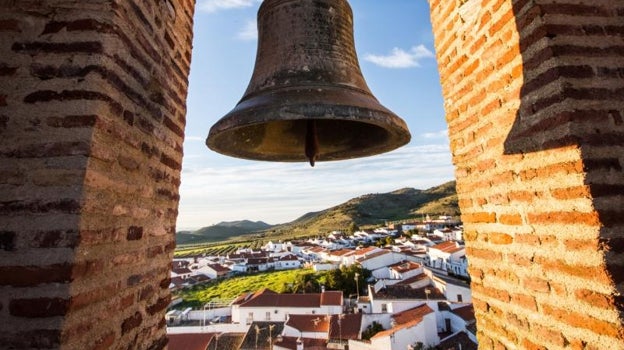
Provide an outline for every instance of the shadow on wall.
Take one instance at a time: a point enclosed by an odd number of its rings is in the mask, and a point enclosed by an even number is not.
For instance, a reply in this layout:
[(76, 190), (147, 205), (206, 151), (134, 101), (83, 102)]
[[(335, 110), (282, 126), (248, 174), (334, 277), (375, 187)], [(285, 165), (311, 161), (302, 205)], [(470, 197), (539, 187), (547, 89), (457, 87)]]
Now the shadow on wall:
[[(521, 103), (513, 125), (504, 143), (504, 154), (524, 154), (566, 147), (577, 147), (581, 153), (585, 183), (592, 198), (601, 226), (599, 241), (596, 245), (603, 253), (608, 271), (621, 296), (613, 296), (624, 322), (624, 238), (620, 232), (624, 222), (624, 209), (620, 198), (624, 193), (623, 171), (624, 115), (624, 40), (622, 24), (624, 20), (624, 11), (616, 5), (617, 1), (563, 5), (554, 3), (528, 6), (526, 1), (513, 1), (513, 9), (520, 38), (520, 52), (522, 56), (524, 82), (520, 93)], [(582, 21), (583, 17), (592, 17), (591, 21)], [(564, 24), (561, 19), (567, 17), (568, 22)]]

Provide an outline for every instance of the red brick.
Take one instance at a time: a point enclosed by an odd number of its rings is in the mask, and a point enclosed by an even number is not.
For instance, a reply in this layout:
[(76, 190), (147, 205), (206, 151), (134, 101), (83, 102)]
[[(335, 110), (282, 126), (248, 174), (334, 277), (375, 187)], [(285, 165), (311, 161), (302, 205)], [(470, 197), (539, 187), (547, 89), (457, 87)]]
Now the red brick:
[(496, 233), (489, 233), (487, 236), (488, 242), (499, 245), (507, 245), (513, 243), (513, 238), (511, 235), (504, 233), (498, 233), (494, 232)]
[(62, 298), (34, 298), (32, 299), (14, 299), (10, 301), (9, 306), (10, 314), (14, 316), (31, 318), (46, 317), (61, 316), (66, 314), (69, 308), (70, 301)]
[(596, 283), (611, 284), (612, 281), (604, 266), (599, 266), (571, 265), (562, 260), (551, 259), (543, 257), (536, 257), (535, 261), (543, 267), (541, 268), (552, 273), (560, 273), (590, 280)]
[(539, 235), (534, 234), (516, 234), (515, 237), (515, 241), (518, 243), (527, 244), (537, 246), (541, 244)]
[(466, 252), (469, 257), (479, 258), (482, 259), (494, 261), (498, 261), (502, 259), (502, 255), (500, 252), (492, 250), (485, 249), (481, 249), (469, 247), (466, 247)]
[(496, 221), (496, 215), (495, 213), (487, 212), (474, 212), (476, 213), (472, 213), (462, 214), (462, 221), (465, 223), (495, 223)]
[(542, 213), (528, 213), (528, 223), (533, 224), (570, 224), (583, 225), (596, 226), (600, 225), (600, 221), (597, 212), (544, 212)]
[(614, 304), (613, 296), (609, 295), (605, 295), (597, 292), (586, 289), (582, 289), (575, 291), (575, 296), (578, 300), (586, 303), (594, 307), (605, 309), (613, 308)]
[(116, 339), (116, 336), (114, 332), (111, 332), (107, 334), (98, 339), (95, 343), (92, 349), (93, 350), (104, 350), (108, 349), (112, 347)]
[(537, 337), (540, 341), (555, 345), (556, 346), (562, 348), (566, 346), (566, 341), (561, 332), (538, 324), (533, 324), (531, 327), (531, 333)]
[(599, 247), (598, 248), (598, 243), (596, 239), (591, 240), (589, 239), (567, 239), (563, 241), (567, 250), (574, 251), (580, 251), (584, 250), (597, 251)]
[(585, 186), (577, 186), (577, 187), (558, 189), (554, 189), (550, 191), (554, 198), (563, 200), (583, 198), (588, 198), (589, 194), (589, 189)]
[(65, 283), (71, 281), (72, 268), (73, 266), (69, 264), (54, 264), (56, 265), (40, 266), (4, 266), (0, 267), (0, 285), (7, 285), (17, 287), (35, 286), (40, 284), (51, 283)]
[(527, 350), (549, 350), (547, 347), (533, 343), (533, 342), (527, 339), (524, 339), (522, 343), (523, 348)]
[(545, 315), (553, 317), (557, 321), (565, 323), (573, 327), (587, 329), (597, 334), (615, 338), (621, 335), (621, 325), (612, 323), (594, 318), (588, 315), (562, 309), (546, 304), (542, 306), (542, 310)]
[(507, 194), (509, 198), (511, 201), (526, 202), (531, 202), (538, 198), (538, 194), (536, 192), (524, 191), (512, 191)]
[(533, 258), (528, 257), (518, 254), (508, 254), (507, 256), (510, 262), (512, 262), (514, 265), (527, 267), (533, 265)]
[(546, 293), (550, 292), (550, 286), (548, 282), (548, 281), (535, 277), (531, 277), (533, 278), (528, 278), (523, 281), (523, 286), (529, 290), (532, 291), (542, 293)]
[(123, 335), (127, 334), (131, 330), (140, 326), (143, 321), (143, 317), (140, 312), (135, 312), (134, 315), (133, 315), (129, 317), (124, 320), (121, 326), (121, 334)]
[(151, 315), (153, 315), (167, 308), (171, 300), (171, 296), (167, 295), (166, 297), (159, 298), (155, 303), (151, 305), (147, 308), (147, 312)]
[(98, 286), (97, 288), (92, 290), (83, 292), (72, 297), (71, 296), (71, 301), (70, 306), (72, 310), (77, 310), (83, 308), (101, 301), (109, 299), (115, 297), (119, 291), (121, 286), (119, 282), (113, 282), (113, 283)]
[(522, 220), (522, 216), (519, 214), (501, 214), (499, 217), (499, 223), (506, 225), (521, 225), (523, 224)]
[(522, 307), (522, 308), (536, 312), (538, 311), (537, 306), (537, 304), (534, 297), (529, 295), (515, 293), (511, 295), (511, 303), (518, 306)]

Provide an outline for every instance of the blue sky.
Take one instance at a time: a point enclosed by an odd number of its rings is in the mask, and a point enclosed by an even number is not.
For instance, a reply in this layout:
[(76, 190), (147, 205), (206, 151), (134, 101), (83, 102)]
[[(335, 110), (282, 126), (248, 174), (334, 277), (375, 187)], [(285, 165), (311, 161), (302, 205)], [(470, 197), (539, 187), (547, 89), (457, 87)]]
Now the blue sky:
[(306, 163), (278, 163), (242, 160), (221, 155), (205, 147), (205, 139), (211, 126), (234, 107), (243, 95), (252, 73), (257, 42), (255, 22), (260, 0), (198, 0), (196, 10), (186, 132), (177, 230), (200, 228), (220, 222), (246, 219), (263, 221), (273, 224), (291, 221), (308, 212), (321, 210), (341, 203), (351, 198), (368, 193), (382, 193), (405, 187), (425, 189), (453, 179), (453, 171), (448, 143), (439, 79), (434, 53), (427, 0), (350, 0), (354, 16), (355, 44), (362, 72), (371, 90), (380, 102), (405, 120), (412, 135), (412, 141), (406, 146), (382, 155), (337, 162), (318, 162), (313, 169)]

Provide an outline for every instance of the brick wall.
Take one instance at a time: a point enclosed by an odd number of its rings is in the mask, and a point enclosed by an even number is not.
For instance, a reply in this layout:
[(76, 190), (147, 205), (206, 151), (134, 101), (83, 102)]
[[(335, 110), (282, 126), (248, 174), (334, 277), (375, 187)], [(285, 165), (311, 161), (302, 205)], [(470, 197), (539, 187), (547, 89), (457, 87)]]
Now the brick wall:
[(163, 313), (170, 299), (168, 288), (178, 202), (187, 81), (191, 52), (193, 2), (177, 0), (89, 0), (2, 0), (0, 6), (0, 348), (119, 349), (123, 348), (156, 349), (166, 347)]
[(624, 349), (623, 321), (624, 315), (624, 156), (624, 2), (616, 0), (591, 2), (576, 0), (430, 0), (432, 22), (462, 216), (465, 226), (480, 349)]

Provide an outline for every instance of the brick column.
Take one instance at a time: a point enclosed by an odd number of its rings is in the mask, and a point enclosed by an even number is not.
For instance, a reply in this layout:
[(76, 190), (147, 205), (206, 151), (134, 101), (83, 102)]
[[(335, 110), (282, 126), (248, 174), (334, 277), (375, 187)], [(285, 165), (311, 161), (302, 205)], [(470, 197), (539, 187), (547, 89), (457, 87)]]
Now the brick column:
[(122, 349), (157, 349), (166, 347), (164, 311), (170, 300), (168, 287), (178, 203), (187, 82), (191, 52), (193, 1), (59, 0), (0, 0), (0, 348)]
[(480, 345), (484, 349), (623, 349), (624, 281), (624, 21), (624, 2), (617, 0), (591, 1), (565, 0), (430, 0), (431, 14), (458, 191), (465, 231)]

